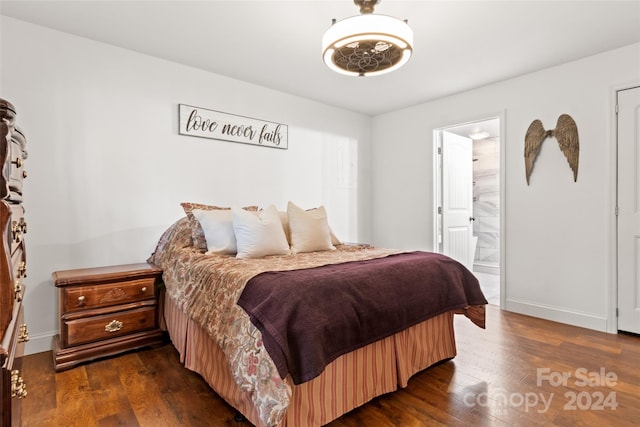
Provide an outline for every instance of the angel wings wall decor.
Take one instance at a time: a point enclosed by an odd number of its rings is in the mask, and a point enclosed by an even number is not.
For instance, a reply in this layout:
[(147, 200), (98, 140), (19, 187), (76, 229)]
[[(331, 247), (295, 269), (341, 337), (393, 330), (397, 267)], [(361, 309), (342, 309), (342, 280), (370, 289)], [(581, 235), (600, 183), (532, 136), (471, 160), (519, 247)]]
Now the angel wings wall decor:
[(575, 182), (577, 181), (579, 154), (579, 140), (577, 126), (572, 117), (567, 114), (563, 114), (559, 116), (555, 129), (549, 130), (545, 130), (540, 120), (534, 120), (529, 127), (525, 136), (525, 143), (524, 154), (527, 185), (529, 185), (531, 175), (536, 158), (540, 150), (543, 141), (548, 137), (555, 137), (573, 172)]

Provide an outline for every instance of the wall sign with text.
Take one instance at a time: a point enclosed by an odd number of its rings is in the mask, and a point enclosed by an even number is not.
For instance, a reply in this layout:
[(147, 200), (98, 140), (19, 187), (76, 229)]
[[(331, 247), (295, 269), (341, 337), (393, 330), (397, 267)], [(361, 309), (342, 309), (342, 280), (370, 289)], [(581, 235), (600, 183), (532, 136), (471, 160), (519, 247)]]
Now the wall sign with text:
[(179, 104), (179, 134), (262, 146), (284, 149), (288, 149), (288, 125), (210, 110), (183, 104)]

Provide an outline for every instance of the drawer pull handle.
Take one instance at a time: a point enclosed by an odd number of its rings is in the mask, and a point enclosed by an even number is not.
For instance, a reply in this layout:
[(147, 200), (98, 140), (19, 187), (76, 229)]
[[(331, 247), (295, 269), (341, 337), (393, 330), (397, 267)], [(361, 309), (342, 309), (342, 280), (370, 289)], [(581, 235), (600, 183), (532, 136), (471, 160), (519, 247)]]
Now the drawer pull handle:
[(27, 233), (27, 224), (24, 218), (25, 217), (21, 217), (18, 223), (18, 227), (21, 232), (25, 234)]
[(105, 331), (111, 333), (119, 331), (123, 326), (123, 322), (117, 321), (118, 320), (113, 320), (105, 326)]
[(17, 302), (21, 302), (23, 298), (24, 287), (23, 286), (19, 279), (16, 279), (14, 287), (15, 297), (15, 298)]
[(20, 223), (16, 221), (12, 221), (11, 228), (12, 235), (14, 243), (19, 243), (21, 239), (21, 233), (22, 229)]
[(22, 167), (23, 163), (23, 160), (21, 158), (17, 157), (15, 161), (13, 161), (11, 162), (17, 166), (17, 168), (18, 168)]
[(26, 324), (21, 324), (19, 329), (18, 336), (18, 343), (24, 343), (29, 341), (29, 336), (28, 329)]
[(27, 276), (26, 271), (27, 273), (26, 263), (25, 261), (21, 261), (18, 267), (17, 272), (19, 277), (25, 277)]
[(145, 286), (141, 288), (141, 293), (146, 293), (147, 291), (147, 287)]
[(26, 179), (28, 175), (26, 170), (23, 170), (22, 177), (23, 175), (23, 179)]
[(11, 370), (11, 397), (21, 399), (27, 396), (26, 384), (24, 382), (18, 370)]
[(77, 298), (78, 300), (78, 306), (82, 307), (83, 306), (85, 305), (85, 301), (86, 297), (83, 295), (82, 295)]

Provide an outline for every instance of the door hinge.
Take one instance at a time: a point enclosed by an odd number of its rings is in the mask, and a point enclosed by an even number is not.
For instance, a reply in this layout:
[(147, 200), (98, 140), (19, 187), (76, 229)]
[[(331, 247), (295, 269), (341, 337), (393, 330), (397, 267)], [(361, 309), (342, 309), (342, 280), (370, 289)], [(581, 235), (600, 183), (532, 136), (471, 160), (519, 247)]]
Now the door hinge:
[(437, 152), (440, 156), (442, 153), (442, 147), (438, 147)]
[(616, 308), (616, 317), (619, 317), (619, 308)]
[(619, 216), (619, 208), (617, 205), (615, 208), (615, 216)]
[(616, 102), (615, 109), (615, 113), (618, 114), (619, 112), (619, 106)]
[(438, 214), (442, 214), (442, 207), (440, 206), (438, 206), (437, 211)]

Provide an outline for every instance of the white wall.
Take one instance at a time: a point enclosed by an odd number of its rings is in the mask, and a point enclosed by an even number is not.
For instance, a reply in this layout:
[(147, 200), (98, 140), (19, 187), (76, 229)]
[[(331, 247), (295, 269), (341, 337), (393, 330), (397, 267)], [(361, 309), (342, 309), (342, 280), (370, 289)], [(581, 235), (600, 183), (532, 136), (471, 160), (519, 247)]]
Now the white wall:
[[(282, 208), (289, 198), (309, 207), (317, 201), (306, 189), (323, 187), (297, 163), (307, 153), (317, 153), (317, 142), (344, 140), (357, 145), (357, 215), (347, 222), (358, 226), (355, 238), (382, 246), (409, 249), (433, 249), (433, 129), (504, 113), (505, 238), (503, 271), (508, 309), (602, 330), (609, 328), (613, 210), (611, 88), (640, 81), (640, 45), (635, 45), (392, 113), (371, 118), (231, 79), (0, 16), (1, 21), (0, 94), (18, 107), (19, 123), (28, 136), (28, 178), (25, 183), (29, 277), (25, 303), (31, 338), (27, 353), (49, 350), (57, 327), (57, 297), (50, 276), (54, 270), (145, 261), (162, 231), (182, 214), (178, 203), (185, 200), (227, 204), (275, 203)], [(289, 124), (289, 151), (285, 151), (177, 135), (177, 106), (179, 102)], [(538, 117), (550, 129), (562, 112), (573, 116), (579, 128), (581, 148), (578, 182), (574, 184), (569, 167), (552, 139), (545, 142), (528, 187), (524, 179), (523, 138), (529, 123)], [(301, 185), (291, 185), (299, 177)]]
[[(0, 96), (14, 103), (18, 111), (18, 123), (27, 136), (29, 157), (26, 164), (29, 176), (24, 185), (26, 217), (30, 228), (27, 235), (28, 277), (25, 300), (26, 318), (31, 338), (26, 353), (48, 350), (58, 326), (56, 290), (50, 276), (56, 270), (146, 261), (164, 229), (183, 215), (178, 202), (192, 201), (224, 205), (263, 204), (273, 203), (283, 210), (289, 198), (304, 207), (335, 202), (327, 193), (323, 173), (319, 147), (325, 141), (348, 144), (347, 154), (357, 145), (358, 176), (348, 181), (357, 185), (357, 204), (351, 203), (350, 214), (335, 231), (342, 239), (370, 241), (370, 194), (369, 179), (371, 118), (242, 82), (1, 16)], [(289, 125), (289, 151), (183, 136), (177, 133), (179, 102)], [(351, 226), (348, 237), (339, 234)]]
[[(612, 93), (615, 87), (640, 82), (640, 43), (403, 110), (375, 117), (373, 125), (373, 218), (374, 244), (409, 249), (433, 249), (433, 129), (502, 114), (505, 118), (503, 139), (505, 198), (503, 275), (506, 286), (506, 309), (600, 330), (613, 331), (611, 303), (613, 242), (613, 166)], [(530, 123), (539, 118), (547, 129), (555, 128), (557, 117), (564, 113), (571, 115), (577, 123), (580, 140), (579, 179), (574, 183), (572, 173), (555, 140), (549, 139), (544, 143), (531, 177), (531, 185), (527, 187), (524, 170), (524, 135)]]

